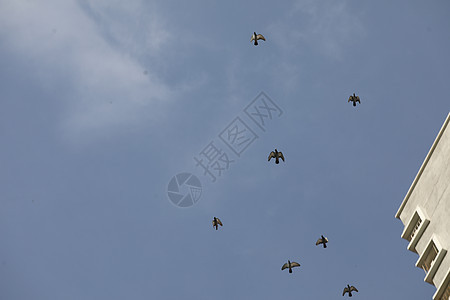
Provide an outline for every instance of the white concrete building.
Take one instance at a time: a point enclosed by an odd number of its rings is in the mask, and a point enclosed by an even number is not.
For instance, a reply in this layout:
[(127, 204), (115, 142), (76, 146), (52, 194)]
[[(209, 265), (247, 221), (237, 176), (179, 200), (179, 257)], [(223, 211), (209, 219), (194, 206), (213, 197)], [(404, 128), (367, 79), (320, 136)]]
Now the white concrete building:
[(420, 255), (415, 265), (425, 270), (425, 281), (433, 285), (438, 289), (433, 296), (433, 300), (450, 300), (450, 253), (447, 253), (450, 248), (450, 125), (450, 112), (439, 133), (395, 216), (402, 221), (405, 227), (401, 237), (409, 241), (407, 249)]

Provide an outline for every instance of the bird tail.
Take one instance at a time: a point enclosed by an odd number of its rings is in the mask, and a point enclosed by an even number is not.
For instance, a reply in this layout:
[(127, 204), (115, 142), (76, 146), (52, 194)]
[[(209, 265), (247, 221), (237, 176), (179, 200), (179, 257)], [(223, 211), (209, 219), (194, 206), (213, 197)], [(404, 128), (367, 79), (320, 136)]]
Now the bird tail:
[(257, 46), (258, 44), (257, 40), (255, 39), (254, 45)]
[(323, 248), (327, 248), (327, 247), (326, 243), (323, 243)]
[(292, 269), (289, 269), (289, 273), (292, 273)]
[(356, 106), (356, 101), (354, 101), (353, 104), (353, 106)]
[(349, 292), (349, 297), (352, 297), (352, 294), (353, 293)]
[(278, 164), (279, 164), (279, 158), (277, 156), (275, 163)]

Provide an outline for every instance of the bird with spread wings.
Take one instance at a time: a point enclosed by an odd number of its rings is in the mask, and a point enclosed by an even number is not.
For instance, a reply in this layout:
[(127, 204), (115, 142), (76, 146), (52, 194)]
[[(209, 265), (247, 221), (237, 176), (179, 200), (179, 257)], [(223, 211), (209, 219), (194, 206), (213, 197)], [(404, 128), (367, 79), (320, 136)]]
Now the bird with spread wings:
[(359, 96), (356, 96), (354, 92), (353, 95), (350, 96), (348, 100), (348, 102), (353, 102), (353, 106), (356, 106), (356, 102), (361, 103), (360, 100)]
[(358, 292), (358, 291), (354, 286), (346, 285), (348, 286), (344, 288), (342, 296), (346, 295), (344, 294), (348, 292), (350, 298), (351, 296), (352, 298), (352, 291)]
[(266, 41), (265, 37), (261, 34), (256, 34), (256, 32), (254, 32), (251, 38), (251, 42), (254, 41), (254, 45), (257, 46), (258, 44), (258, 42), (256, 41), (261, 40)]
[(292, 273), (292, 268), (296, 267), (300, 267), (300, 264), (296, 262), (290, 262), (290, 260), (288, 260), (288, 262), (283, 265), (281, 269), (282, 270), (289, 268), (287, 269), (289, 269), (289, 273)]
[(316, 243), (316, 246), (320, 244), (323, 244), (323, 248), (326, 248), (327, 247), (326, 243), (328, 242), (328, 239), (322, 235), (321, 234), (321, 238), (318, 239)]
[(276, 149), (270, 153), (268, 159), (269, 162), (272, 158), (275, 158), (275, 163), (278, 164), (279, 164), (279, 159), (280, 157), (283, 161), (284, 163), (285, 159), (282, 153), (283, 152), (281, 152)]
[(217, 231), (218, 229), (219, 224), (220, 226), (224, 226), (223, 225), (219, 218), (214, 217), (213, 222), (212, 220), (213, 228), (214, 226)]

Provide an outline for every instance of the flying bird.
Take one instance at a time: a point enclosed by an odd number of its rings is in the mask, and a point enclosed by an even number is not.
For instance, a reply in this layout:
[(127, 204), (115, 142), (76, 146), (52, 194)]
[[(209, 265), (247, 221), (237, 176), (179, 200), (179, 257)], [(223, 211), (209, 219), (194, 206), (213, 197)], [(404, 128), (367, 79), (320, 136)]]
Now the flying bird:
[(356, 96), (354, 92), (353, 95), (350, 96), (348, 100), (348, 102), (353, 102), (353, 106), (356, 106), (356, 102), (361, 103), (360, 100), (359, 96)]
[(261, 40), (265, 41), (266, 40), (262, 34), (256, 34), (256, 32), (254, 32), (251, 39), (251, 42), (254, 41), (254, 45), (257, 46), (258, 44), (257, 40)]
[(358, 291), (354, 286), (346, 285), (348, 286), (344, 288), (343, 293), (343, 297), (347, 292), (349, 293), (349, 297), (352, 297), (352, 291), (358, 292)]
[(326, 243), (328, 242), (328, 239), (322, 235), (321, 234), (321, 238), (318, 239), (316, 243), (316, 246), (320, 244), (323, 244), (323, 248), (326, 248), (327, 247)]
[(300, 267), (300, 264), (296, 262), (290, 262), (290, 260), (288, 260), (288, 262), (283, 265), (281, 269), (282, 270), (287, 269), (285, 268), (289, 268), (289, 273), (292, 273), (292, 268), (296, 267)]
[(268, 160), (269, 161), (273, 158), (275, 158), (275, 163), (278, 164), (279, 164), (279, 159), (280, 157), (283, 161), (284, 162), (285, 160), (283, 155), (281, 151), (280, 153), (276, 148), (274, 152), (273, 150), (269, 155)]
[(213, 222), (212, 220), (213, 228), (214, 226), (217, 231), (218, 229), (219, 224), (220, 226), (224, 226), (223, 225), (219, 218), (214, 217)]

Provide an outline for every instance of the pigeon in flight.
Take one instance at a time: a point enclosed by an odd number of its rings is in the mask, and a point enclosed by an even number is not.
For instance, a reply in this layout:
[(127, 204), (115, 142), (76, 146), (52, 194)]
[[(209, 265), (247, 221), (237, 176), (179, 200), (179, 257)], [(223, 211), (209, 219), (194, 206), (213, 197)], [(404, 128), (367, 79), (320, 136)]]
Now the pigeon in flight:
[(219, 218), (214, 217), (213, 222), (212, 220), (213, 228), (214, 226), (217, 231), (218, 229), (219, 224), (220, 226), (224, 226), (223, 225)]
[(289, 273), (292, 273), (292, 268), (296, 267), (300, 267), (300, 264), (296, 262), (290, 262), (290, 260), (288, 260), (288, 262), (283, 265), (281, 269), (282, 270), (287, 269), (285, 268), (289, 268)]
[(257, 40), (264, 40), (264, 41), (266, 40), (262, 34), (256, 34), (256, 32), (254, 32), (251, 39), (251, 42), (254, 41), (254, 45), (257, 46), (258, 44)]
[(318, 239), (316, 243), (316, 246), (320, 244), (323, 244), (323, 248), (326, 248), (327, 247), (326, 243), (328, 242), (328, 239), (322, 235), (321, 234), (321, 238)]
[(354, 286), (346, 285), (348, 286), (344, 288), (343, 293), (343, 297), (347, 291), (349, 293), (349, 297), (352, 297), (352, 291), (358, 292), (358, 291)]
[(356, 106), (356, 102), (361, 103), (360, 100), (359, 96), (356, 96), (354, 92), (353, 95), (350, 96), (348, 100), (348, 102), (353, 102), (353, 106)]
[(279, 164), (279, 159), (280, 157), (283, 161), (284, 162), (285, 160), (283, 155), (281, 151), (280, 153), (276, 148), (275, 151), (272, 151), (269, 156), (268, 159), (269, 162), (272, 158), (275, 158), (275, 163), (278, 164)]

